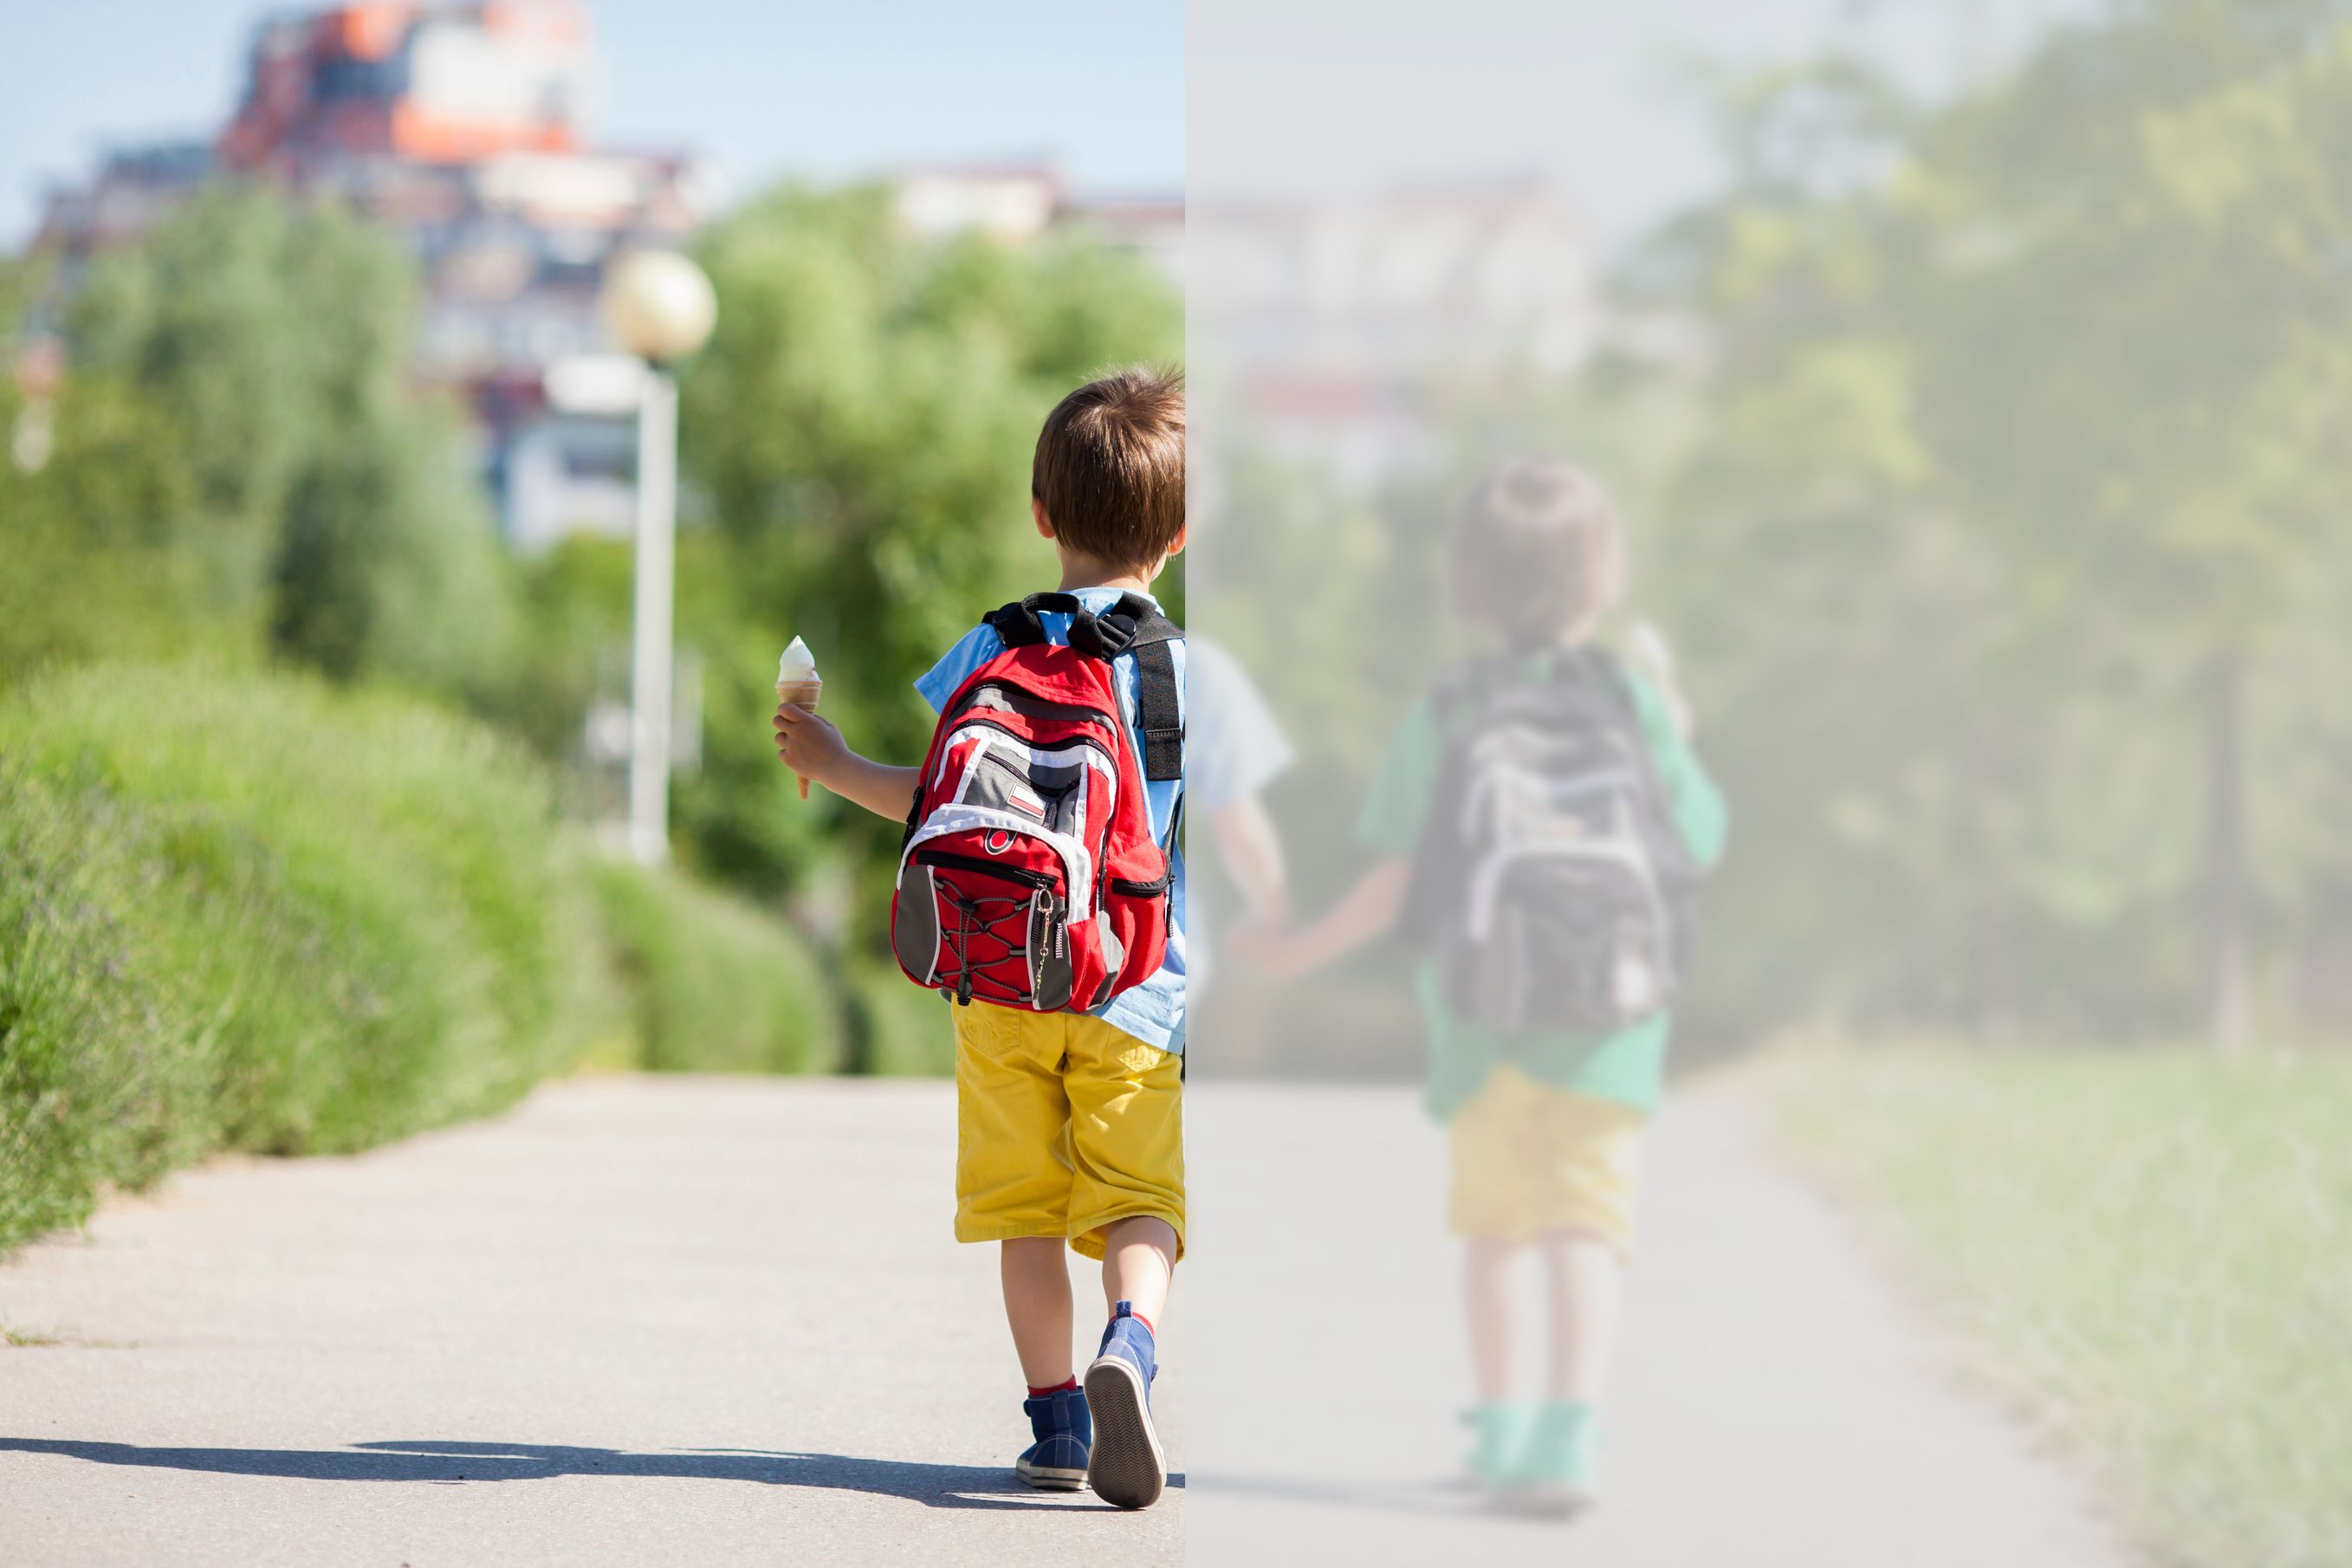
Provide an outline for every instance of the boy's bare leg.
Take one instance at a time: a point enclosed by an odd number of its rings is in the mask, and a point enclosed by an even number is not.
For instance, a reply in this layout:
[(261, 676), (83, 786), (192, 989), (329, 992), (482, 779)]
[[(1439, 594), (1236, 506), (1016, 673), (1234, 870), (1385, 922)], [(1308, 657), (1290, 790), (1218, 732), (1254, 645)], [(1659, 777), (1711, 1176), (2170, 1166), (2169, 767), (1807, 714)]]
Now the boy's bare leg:
[[(1166, 1456), (1150, 1415), (1150, 1390), (1158, 1367), (1155, 1326), (1166, 1301), (1177, 1253), (1177, 1233), (1167, 1221), (1146, 1215), (1132, 1215), (1104, 1226), (1103, 1287), (1109, 1317), (1099, 1352), (1087, 1366), (1084, 1386), (1094, 1431), (1087, 1480), (1100, 1499), (1123, 1510), (1148, 1507), (1160, 1497), (1167, 1479)], [(1119, 1315), (1119, 1303), (1127, 1302), (1129, 1315)]]
[(1466, 1242), (1464, 1281), (1465, 1312), (1477, 1397), (1482, 1403), (1497, 1404), (1509, 1398), (1514, 1318), (1509, 1295), (1509, 1268), (1518, 1249), (1514, 1244), (1499, 1239), (1475, 1237)]
[(1622, 1261), (1611, 1244), (1586, 1231), (1561, 1230), (1547, 1234), (1540, 1242), (1549, 1281), (1551, 1359), (1549, 1393), (1553, 1399), (1591, 1404), (1599, 1399), (1617, 1333), (1622, 1274)]
[(1130, 1301), (1133, 1310), (1156, 1326), (1165, 1305), (1177, 1258), (1177, 1237), (1172, 1226), (1155, 1216), (1139, 1215), (1113, 1222), (1105, 1230), (1105, 1254), (1102, 1277), (1107, 1311), (1113, 1310), (1119, 1300)]
[(1074, 1310), (1067, 1270), (1063, 1256), (1064, 1241), (1058, 1236), (1011, 1238), (1002, 1244), (1001, 1275), (1006, 1314), (1025, 1382), (1033, 1388), (1056, 1387), (1074, 1377), (1072, 1342)]

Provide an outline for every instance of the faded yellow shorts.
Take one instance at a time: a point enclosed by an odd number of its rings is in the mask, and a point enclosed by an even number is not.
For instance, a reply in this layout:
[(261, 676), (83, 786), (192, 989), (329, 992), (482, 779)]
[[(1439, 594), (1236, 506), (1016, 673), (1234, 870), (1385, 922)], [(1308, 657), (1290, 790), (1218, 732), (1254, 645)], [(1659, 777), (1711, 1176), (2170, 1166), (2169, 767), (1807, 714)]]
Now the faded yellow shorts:
[(1140, 1215), (1160, 1216), (1175, 1229), (1181, 1256), (1185, 1225), (1180, 1058), (1095, 1018), (1076, 1014), (1039, 1014), (975, 1003), (956, 1008), (959, 1139), (955, 1235), (960, 1241), (979, 1242), (1042, 1236), (1066, 1237), (1074, 1249), (1096, 1259), (1105, 1255), (1104, 1228), (1117, 1220)]
[(1612, 1101), (1534, 1081), (1508, 1063), (1499, 1067), (1451, 1122), (1453, 1180), (1451, 1223), (1457, 1235), (1521, 1243), (1548, 1232), (1571, 1228), (1597, 1235), (1623, 1255), (1630, 1254), (1640, 1143), (1646, 1119), (1643, 1113)]

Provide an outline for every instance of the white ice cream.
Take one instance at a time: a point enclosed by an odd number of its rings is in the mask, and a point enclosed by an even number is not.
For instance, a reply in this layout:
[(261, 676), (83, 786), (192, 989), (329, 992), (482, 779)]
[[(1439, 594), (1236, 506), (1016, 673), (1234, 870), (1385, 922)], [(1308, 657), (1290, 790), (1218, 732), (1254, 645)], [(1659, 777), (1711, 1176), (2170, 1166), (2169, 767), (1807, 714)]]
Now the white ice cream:
[(814, 658), (803, 639), (796, 636), (782, 655), (777, 678), (778, 685), (818, 679)]

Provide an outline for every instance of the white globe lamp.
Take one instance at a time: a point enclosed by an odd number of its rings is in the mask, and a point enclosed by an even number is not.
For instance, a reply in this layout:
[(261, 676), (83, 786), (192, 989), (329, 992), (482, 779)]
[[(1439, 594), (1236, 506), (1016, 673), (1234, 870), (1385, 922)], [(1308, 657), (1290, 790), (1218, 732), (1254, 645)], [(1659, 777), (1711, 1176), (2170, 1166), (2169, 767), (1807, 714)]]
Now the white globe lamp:
[(671, 250), (640, 250), (625, 253), (609, 265), (599, 303), (600, 317), (607, 331), (625, 351), (656, 363), (679, 358), (701, 347), (716, 326), (716, 296), (708, 276), (690, 258)]

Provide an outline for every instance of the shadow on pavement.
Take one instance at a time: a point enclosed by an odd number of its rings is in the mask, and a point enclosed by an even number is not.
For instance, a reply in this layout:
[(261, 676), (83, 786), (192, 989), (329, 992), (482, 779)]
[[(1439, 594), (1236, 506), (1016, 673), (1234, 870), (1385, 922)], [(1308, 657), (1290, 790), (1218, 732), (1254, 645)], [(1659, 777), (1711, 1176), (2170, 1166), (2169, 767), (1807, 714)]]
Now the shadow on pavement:
[[(1108, 1508), (1104, 1504), (1037, 1493), (1015, 1481), (1005, 1468), (936, 1464), (813, 1453), (726, 1449), (635, 1452), (595, 1447), (496, 1442), (383, 1441), (330, 1449), (155, 1447), (109, 1442), (0, 1437), (0, 1452), (50, 1454), (98, 1463), (221, 1474), (318, 1480), (412, 1481), (443, 1484), (541, 1479), (580, 1475), (730, 1480), (844, 1490), (905, 1499), (936, 1508), (1002, 1509), (1043, 1506)], [(1182, 1476), (1171, 1476), (1170, 1486), (1183, 1487)]]

